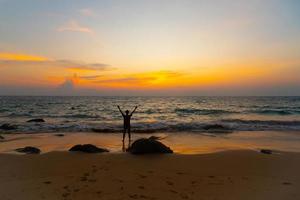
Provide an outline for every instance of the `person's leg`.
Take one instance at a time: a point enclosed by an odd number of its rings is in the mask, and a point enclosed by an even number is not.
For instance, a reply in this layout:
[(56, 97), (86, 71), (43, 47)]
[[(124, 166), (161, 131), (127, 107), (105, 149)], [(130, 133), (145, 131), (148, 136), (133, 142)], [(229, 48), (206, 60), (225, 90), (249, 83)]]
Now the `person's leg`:
[(125, 152), (126, 151), (125, 146), (124, 139), (122, 142), (122, 151)]
[(123, 137), (122, 141), (124, 142), (125, 139), (126, 129), (124, 126), (123, 133)]
[(131, 127), (128, 127), (128, 131), (129, 141), (131, 141), (131, 132), (129, 131), (131, 131), (130, 128)]

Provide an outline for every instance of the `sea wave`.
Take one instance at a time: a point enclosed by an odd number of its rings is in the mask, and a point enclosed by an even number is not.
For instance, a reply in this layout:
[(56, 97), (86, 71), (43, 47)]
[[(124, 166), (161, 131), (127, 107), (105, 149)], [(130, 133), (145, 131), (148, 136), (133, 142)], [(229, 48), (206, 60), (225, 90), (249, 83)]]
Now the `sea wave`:
[(272, 120), (251, 120), (233, 119), (225, 119), (221, 121), (225, 123), (235, 123), (239, 125), (247, 124), (250, 125), (266, 125), (271, 127), (274, 126), (285, 126), (290, 127), (295, 126), (300, 128), (300, 121), (290, 121)]
[[(133, 123), (132, 126), (132, 132), (139, 133), (169, 132), (196, 132), (228, 133), (236, 131), (282, 131), (290, 131), (295, 130), (300, 131), (300, 121), (289, 121), (267, 120), (253, 120), (231, 119), (223, 119), (223, 120), (211, 122), (184, 122), (171, 123), (163, 122), (145, 123), (147, 122)], [(5, 130), (0, 128), (0, 132), (5, 133), (30, 133), (53, 132), (88, 132), (111, 133), (122, 132), (122, 124), (118, 123), (111, 123), (107, 124), (103, 123), (78, 123), (74, 122), (56, 123), (49, 123), (21, 123), (11, 124), (15, 128), (11, 130)]]
[(189, 109), (177, 108), (176, 110), (175, 108), (175, 113), (182, 114), (188, 114), (205, 115), (209, 115), (224, 114), (228, 114), (239, 113), (235, 111), (224, 110), (218, 109)]
[(261, 110), (251, 110), (247, 112), (252, 113), (261, 114), (272, 115), (293, 115), (300, 114), (300, 110), (283, 110), (267, 109), (263, 109)]
[(65, 114), (61, 115), (55, 114), (37, 114), (30, 112), (26, 113), (11, 113), (3, 117), (18, 117), (35, 118), (64, 118), (71, 119), (69, 118), (78, 119), (103, 119), (105, 118), (99, 115), (93, 114)]

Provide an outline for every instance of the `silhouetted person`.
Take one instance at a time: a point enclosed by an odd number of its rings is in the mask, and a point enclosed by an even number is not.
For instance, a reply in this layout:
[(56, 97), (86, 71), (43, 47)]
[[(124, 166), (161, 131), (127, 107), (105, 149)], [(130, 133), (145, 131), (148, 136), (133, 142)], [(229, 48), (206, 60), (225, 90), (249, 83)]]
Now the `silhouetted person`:
[(126, 110), (125, 113), (125, 115), (120, 108), (120, 106), (118, 106), (118, 108), (121, 113), (123, 117), (124, 122), (123, 127), (123, 139), (122, 141), (124, 142), (126, 132), (127, 132), (129, 137), (129, 142), (131, 139), (130, 129), (131, 127), (130, 122), (132, 115), (135, 111), (137, 108), (137, 107), (136, 105), (134, 109), (129, 115), (129, 110)]

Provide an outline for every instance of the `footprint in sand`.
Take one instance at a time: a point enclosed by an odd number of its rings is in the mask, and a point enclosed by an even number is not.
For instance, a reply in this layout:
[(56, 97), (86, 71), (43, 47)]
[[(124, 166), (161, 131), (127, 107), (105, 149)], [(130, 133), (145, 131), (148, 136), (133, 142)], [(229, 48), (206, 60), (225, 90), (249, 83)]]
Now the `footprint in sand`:
[(130, 194), (128, 195), (130, 198), (137, 199), (138, 199), (138, 195), (136, 194)]
[(135, 194), (131, 194), (133, 195), (127, 195), (131, 198), (134, 199), (148, 199), (148, 197), (144, 195), (140, 194), (142, 195)]
[(147, 176), (143, 175), (139, 175), (139, 177), (145, 179), (143, 178), (147, 178)]
[(284, 182), (281, 184), (286, 185), (292, 185), (292, 183), (288, 182)]
[(89, 179), (88, 182), (97, 182), (97, 179)]
[(117, 182), (121, 183), (125, 182), (123, 180), (119, 179), (115, 179)]
[(87, 176), (91, 175), (87, 172), (83, 174), (85, 175), (83, 176)]
[(66, 198), (71, 194), (69, 193), (64, 193), (63, 192), (62, 197)]
[(145, 187), (143, 186), (138, 186), (139, 189), (145, 189)]
[(64, 189), (69, 190), (69, 185), (68, 187), (67, 185), (63, 187)]
[(180, 197), (183, 199), (188, 199), (189, 198), (188, 195), (184, 194), (180, 194)]
[(178, 192), (174, 190), (168, 190), (171, 192), (175, 194), (179, 193)]
[(194, 185), (198, 182), (196, 181), (191, 181), (191, 184)]
[(167, 184), (171, 186), (175, 185), (174, 184), (174, 183), (170, 181), (166, 181)]

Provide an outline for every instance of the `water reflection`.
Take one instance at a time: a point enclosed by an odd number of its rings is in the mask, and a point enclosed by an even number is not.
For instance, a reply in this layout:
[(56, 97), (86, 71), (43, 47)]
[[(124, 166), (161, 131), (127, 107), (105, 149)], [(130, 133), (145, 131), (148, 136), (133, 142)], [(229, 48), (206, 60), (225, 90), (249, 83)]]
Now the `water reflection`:
[(125, 143), (126, 143), (123, 139), (122, 141), (122, 151), (124, 152), (128, 151), (127, 150), (131, 145), (131, 140), (128, 140), (128, 144), (126, 149)]

